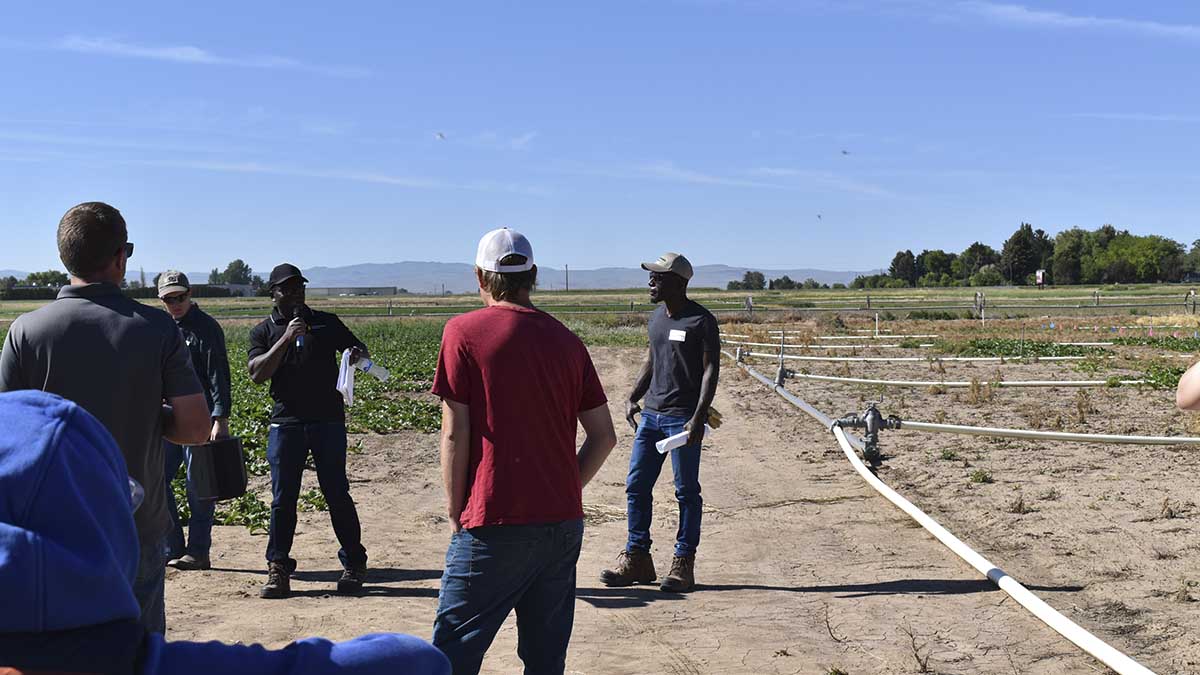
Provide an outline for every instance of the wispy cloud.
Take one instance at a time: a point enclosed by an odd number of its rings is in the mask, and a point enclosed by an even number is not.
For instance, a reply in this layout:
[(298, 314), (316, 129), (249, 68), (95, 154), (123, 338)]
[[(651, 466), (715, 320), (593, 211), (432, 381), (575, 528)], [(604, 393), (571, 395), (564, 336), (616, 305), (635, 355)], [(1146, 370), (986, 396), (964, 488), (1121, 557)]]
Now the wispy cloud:
[(543, 188), (506, 182), (486, 181), (455, 182), (425, 177), (397, 175), (367, 171), (334, 169), (328, 170), (250, 162), (235, 162), (192, 160), (126, 160), (121, 163), (161, 167), (248, 174), (264, 174), (307, 178), (341, 180), (355, 182), (388, 185), (411, 189), (434, 190), (463, 190), (489, 192), (506, 192), (542, 196), (549, 192)]
[(787, 189), (786, 186), (766, 182), (712, 174), (680, 167), (669, 161), (659, 161), (636, 166), (629, 173), (634, 177), (648, 178), (693, 184), (776, 189)]
[(1000, 23), (1049, 28), (1077, 30), (1102, 30), (1141, 34), (1149, 36), (1191, 39), (1200, 39), (1200, 25), (1162, 22), (1128, 18), (1070, 14), (1050, 10), (1034, 9), (1023, 5), (988, 2), (983, 0), (969, 0), (958, 4), (960, 10)]
[(528, 132), (510, 140), (509, 144), (512, 149), (519, 150), (525, 149), (534, 139), (538, 135), (537, 132)]
[(28, 50), (46, 50), (197, 65), (221, 66), (260, 69), (292, 70), (336, 77), (356, 78), (370, 75), (367, 70), (359, 67), (313, 64), (286, 57), (271, 55), (232, 56), (220, 54), (192, 45), (145, 45), (104, 37), (70, 35), (48, 42), (40, 43), (0, 38), (0, 47)]
[(833, 172), (801, 169), (770, 167), (761, 167), (749, 171), (751, 175), (774, 179), (785, 179), (801, 181), (809, 186), (815, 185), (831, 189), (868, 196), (881, 197), (897, 197), (894, 192), (872, 184), (856, 180)]
[[(54, 134), (4, 131), (0, 129), (0, 140), (29, 145), (57, 145), (90, 147), (110, 149), (147, 150), (163, 152), (204, 153), (221, 153), (236, 150), (233, 146), (220, 146), (165, 143), (86, 136), (70, 136)], [(237, 149), (246, 150), (242, 147)]]
[(461, 143), (469, 146), (497, 150), (526, 150), (538, 135), (537, 131), (530, 131), (514, 136), (492, 130), (486, 130), (473, 135), (460, 136), (451, 131), (444, 132), (447, 141), (451, 143)]
[(1087, 112), (1070, 114), (1069, 117), (1076, 118), (1121, 121), (1154, 122), (1183, 123), (1200, 123), (1200, 115), (1157, 114), (1153, 113), (1124, 113)]

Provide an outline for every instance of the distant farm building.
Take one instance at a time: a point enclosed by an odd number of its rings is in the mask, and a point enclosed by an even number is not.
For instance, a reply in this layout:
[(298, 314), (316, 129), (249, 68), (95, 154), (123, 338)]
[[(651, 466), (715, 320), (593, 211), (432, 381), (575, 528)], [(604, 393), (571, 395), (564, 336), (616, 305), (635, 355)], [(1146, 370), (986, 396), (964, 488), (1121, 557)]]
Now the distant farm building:
[(342, 297), (365, 296), (391, 296), (398, 295), (400, 290), (396, 287), (309, 287), (306, 291), (307, 297)]

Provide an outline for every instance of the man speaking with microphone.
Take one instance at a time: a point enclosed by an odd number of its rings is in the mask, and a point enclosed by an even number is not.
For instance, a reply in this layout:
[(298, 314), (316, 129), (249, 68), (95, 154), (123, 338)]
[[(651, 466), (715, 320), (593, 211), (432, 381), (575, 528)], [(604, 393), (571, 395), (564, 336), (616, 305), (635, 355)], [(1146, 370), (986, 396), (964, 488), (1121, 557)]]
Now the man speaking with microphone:
[(272, 504), (267, 552), (268, 580), (259, 593), (262, 598), (286, 598), (290, 593), (290, 576), (297, 564), (289, 555), (295, 533), (297, 505), (304, 468), (310, 450), (317, 472), (321, 491), (328, 505), (331, 523), (342, 550), (337, 554), (344, 570), (337, 584), (338, 593), (359, 594), (366, 571), (367, 554), (361, 543), (361, 527), (346, 475), (347, 442), (343, 398), (336, 388), (338, 369), (336, 354), (350, 348), (352, 362), (368, 355), (368, 349), (335, 314), (310, 310), (305, 304), (305, 279), (297, 267), (284, 262), (273, 269), (268, 282), (274, 306), (271, 315), (250, 331), (248, 372), (256, 385), (269, 381), (273, 404), (267, 453), (272, 483)]

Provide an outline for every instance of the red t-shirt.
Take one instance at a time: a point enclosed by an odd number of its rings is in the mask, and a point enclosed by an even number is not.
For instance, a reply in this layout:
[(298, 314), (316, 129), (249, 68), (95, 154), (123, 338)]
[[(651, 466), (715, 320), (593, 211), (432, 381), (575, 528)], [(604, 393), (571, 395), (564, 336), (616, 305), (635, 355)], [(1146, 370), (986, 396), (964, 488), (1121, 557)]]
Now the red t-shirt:
[(578, 413), (604, 405), (608, 401), (587, 351), (581, 340), (552, 316), (538, 310), (505, 305), (488, 307), (452, 319), (445, 325), (432, 394), (470, 406), (470, 454), (466, 505), (459, 520), (463, 527), (550, 523), (583, 517), (580, 479), (575, 445)]

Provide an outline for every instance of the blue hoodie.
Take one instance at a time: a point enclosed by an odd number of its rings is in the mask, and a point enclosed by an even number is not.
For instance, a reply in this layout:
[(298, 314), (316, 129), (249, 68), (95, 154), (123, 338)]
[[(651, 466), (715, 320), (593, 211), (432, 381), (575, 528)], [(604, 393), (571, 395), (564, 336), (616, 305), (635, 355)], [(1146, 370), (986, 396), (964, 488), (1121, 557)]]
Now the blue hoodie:
[(139, 608), (132, 591), (139, 551), (124, 460), (110, 434), (91, 414), (65, 399), (44, 392), (26, 391), (0, 394), (0, 634), (0, 668), (132, 675), (191, 674), (252, 675), (356, 675), (449, 674), (448, 660), (437, 650), (419, 638), (395, 634), (372, 634), (338, 644), (315, 637), (297, 641), (280, 650), (216, 643), (166, 642), (162, 635), (145, 633), (137, 623)]

